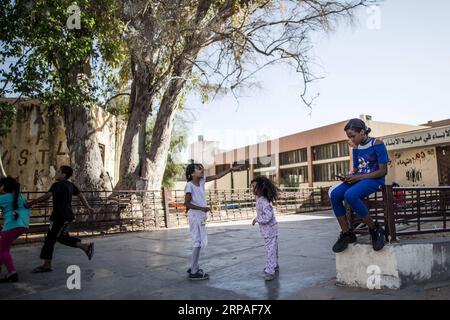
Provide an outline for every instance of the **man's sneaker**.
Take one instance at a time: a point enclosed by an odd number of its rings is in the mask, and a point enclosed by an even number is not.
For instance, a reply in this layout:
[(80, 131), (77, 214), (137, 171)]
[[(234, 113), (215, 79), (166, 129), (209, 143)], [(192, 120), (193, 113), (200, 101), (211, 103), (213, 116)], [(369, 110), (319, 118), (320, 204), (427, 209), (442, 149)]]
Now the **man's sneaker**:
[(357, 241), (356, 235), (351, 231), (349, 231), (345, 233), (341, 232), (339, 237), (337, 241), (332, 248), (333, 252), (338, 253), (344, 251), (347, 247), (349, 243), (353, 243)]
[(209, 275), (206, 273), (198, 271), (197, 273), (193, 274), (189, 274), (189, 279), (192, 280), (204, 280), (209, 279)]
[(275, 275), (273, 274), (272, 274), (265, 272), (264, 279), (266, 281), (270, 281), (274, 279)]
[(384, 236), (385, 232), (383, 228), (377, 223), (375, 223), (375, 229), (369, 229), (370, 234), (372, 241), (372, 245), (374, 250), (377, 251), (381, 250), (384, 246)]

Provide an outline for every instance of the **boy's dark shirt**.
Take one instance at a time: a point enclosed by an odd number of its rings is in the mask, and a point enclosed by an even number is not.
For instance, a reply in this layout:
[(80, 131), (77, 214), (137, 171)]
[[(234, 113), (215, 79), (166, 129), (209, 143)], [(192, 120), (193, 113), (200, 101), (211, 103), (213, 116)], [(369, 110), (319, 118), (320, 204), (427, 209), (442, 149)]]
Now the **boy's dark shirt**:
[(72, 200), (72, 195), (78, 195), (80, 192), (78, 188), (71, 182), (66, 180), (65, 180), (54, 183), (48, 191), (52, 193), (53, 207), (53, 211), (51, 215), (50, 220), (55, 221), (55, 220), (64, 221), (70, 221), (74, 220), (74, 217), (71, 204)]

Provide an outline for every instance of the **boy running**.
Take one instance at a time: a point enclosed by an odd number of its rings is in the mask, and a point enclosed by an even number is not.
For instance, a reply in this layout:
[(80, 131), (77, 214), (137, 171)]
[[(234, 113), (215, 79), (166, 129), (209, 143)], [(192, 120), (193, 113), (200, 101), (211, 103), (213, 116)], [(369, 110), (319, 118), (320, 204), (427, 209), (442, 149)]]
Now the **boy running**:
[(68, 231), (70, 223), (74, 220), (74, 216), (71, 203), (73, 194), (78, 196), (91, 215), (94, 211), (89, 205), (83, 195), (75, 185), (69, 180), (73, 173), (73, 169), (68, 166), (61, 166), (55, 177), (56, 181), (51, 187), (48, 193), (37, 199), (27, 202), (26, 207), (29, 208), (36, 204), (47, 200), (52, 196), (53, 204), (53, 210), (50, 219), (49, 227), (40, 256), (44, 261), (43, 265), (37, 267), (31, 272), (35, 273), (48, 272), (52, 271), (51, 264), (53, 256), (54, 246), (57, 241), (67, 246), (82, 249), (91, 261), (94, 250), (94, 243), (83, 244), (81, 240), (70, 236)]

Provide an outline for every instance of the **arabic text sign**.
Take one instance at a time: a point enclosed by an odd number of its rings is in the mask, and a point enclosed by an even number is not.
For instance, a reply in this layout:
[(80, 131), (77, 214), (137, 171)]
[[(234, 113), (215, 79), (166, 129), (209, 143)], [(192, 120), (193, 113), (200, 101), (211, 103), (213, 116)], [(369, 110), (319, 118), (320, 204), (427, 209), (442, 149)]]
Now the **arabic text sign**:
[(396, 137), (382, 138), (388, 150), (393, 150), (407, 148), (425, 146), (446, 143), (450, 143), (450, 126), (438, 129), (431, 129), (423, 132), (400, 135)]

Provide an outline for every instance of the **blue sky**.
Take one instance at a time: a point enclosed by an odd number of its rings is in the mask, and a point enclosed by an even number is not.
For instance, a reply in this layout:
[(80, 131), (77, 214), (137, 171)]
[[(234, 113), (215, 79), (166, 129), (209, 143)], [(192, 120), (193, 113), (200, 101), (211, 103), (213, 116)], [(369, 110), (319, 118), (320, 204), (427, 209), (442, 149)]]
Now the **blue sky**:
[(314, 39), (314, 58), (319, 67), (314, 68), (316, 74), (325, 77), (309, 87), (310, 94), (320, 93), (312, 110), (306, 108), (299, 98), (302, 86), (300, 76), (287, 67), (276, 66), (259, 73), (256, 78), (262, 88), (245, 91), (245, 98), (239, 99), (239, 105), (232, 96), (226, 96), (204, 105), (194, 95), (188, 99), (186, 107), (195, 118), (191, 126), (189, 142), (195, 141), (198, 135), (203, 134), (207, 140), (219, 140), (222, 148), (227, 149), (254, 143), (258, 136), (265, 135), (274, 138), (340, 121), (363, 114), (371, 114), (374, 120), (418, 124), (431, 120), (450, 119), (450, 1), (444, 0), (387, 0), (380, 4), (380, 29), (367, 28), (368, 13), (364, 7), (358, 11), (356, 23), (352, 26), (344, 23), (335, 31), (329, 34), (315, 34)]

